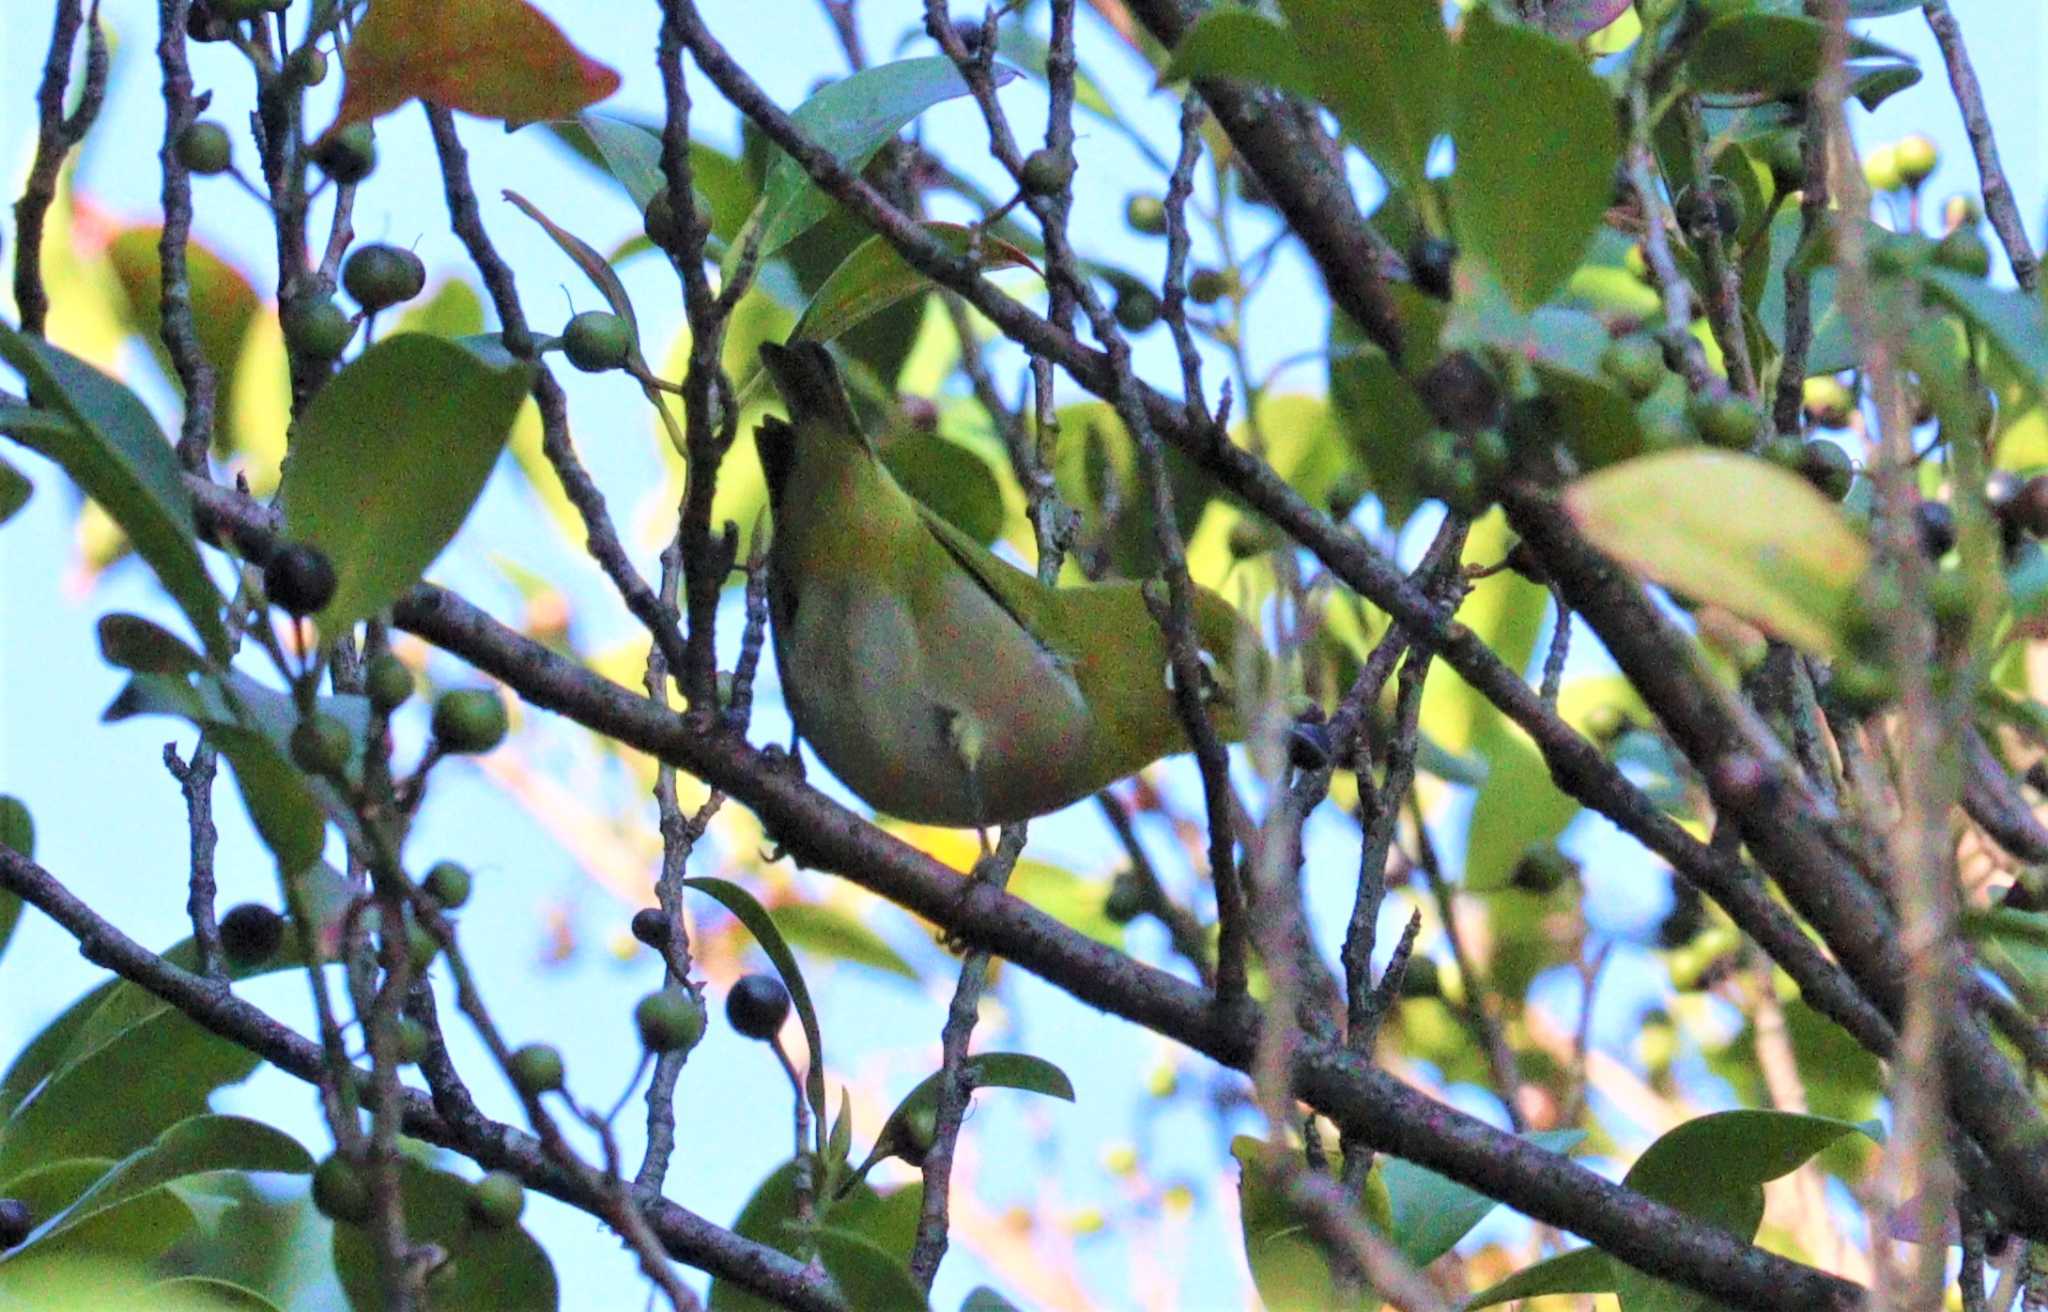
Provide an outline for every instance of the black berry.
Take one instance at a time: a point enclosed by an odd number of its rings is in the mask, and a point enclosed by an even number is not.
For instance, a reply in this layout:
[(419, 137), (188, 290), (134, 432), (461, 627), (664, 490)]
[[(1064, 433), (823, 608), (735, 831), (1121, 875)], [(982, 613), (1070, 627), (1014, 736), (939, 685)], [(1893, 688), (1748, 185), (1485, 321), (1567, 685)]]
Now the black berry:
[(674, 934), (674, 922), (666, 912), (656, 906), (637, 911), (632, 918), (630, 927), (633, 937), (644, 945), (658, 950), (667, 946)]
[(743, 976), (735, 983), (726, 1000), (726, 1018), (736, 1031), (747, 1037), (765, 1041), (773, 1038), (787, 1019), (791, 1003), (787, 990), (780, 980), (771, 975), (756, 973)]
[(1457, 251), (1453, 243), (1441, 237), (1421, 236), (1412, 243), (1407, 253), (1407, 259), (1411, 281), (1417, 289), (1436, 299), (1450, 300), (1453, 292), (1452, 273)]
[(265, 566), (263, 576), (265, 593), (271, 603), (296, 617), (308, 616), (324, 608), (333, 597), (338, 581), (331, 560), (318, 548), (306, 543), (287, 543), (278, 548)]
[(28, 1204), (17, 1198), (0, 1198), (0, 1252), (20, 1244), (34, 1228), (34, 1216)]
[(236, 905), (221, 916), (218, 923), (223, 949), (231, 962), (240, 965), (256, 965), (269, 960), (281, 947), (285, 923), (283, 917), (272, 908), (256, 903)]

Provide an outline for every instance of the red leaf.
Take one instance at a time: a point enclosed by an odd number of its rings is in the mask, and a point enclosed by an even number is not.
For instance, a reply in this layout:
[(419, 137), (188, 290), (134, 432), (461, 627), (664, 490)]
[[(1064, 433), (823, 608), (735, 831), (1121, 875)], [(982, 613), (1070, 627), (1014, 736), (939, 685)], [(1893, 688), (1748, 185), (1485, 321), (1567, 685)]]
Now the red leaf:
[(341, 109), (329, 133), (351, 123), (375, 118), (414, 98), (514, 125), (571, 116), (612, 94), (621, 83), (616, 71), (580, 53), (549, 19), (524, 0), (376, 0), (345, 52), (346, 87)]

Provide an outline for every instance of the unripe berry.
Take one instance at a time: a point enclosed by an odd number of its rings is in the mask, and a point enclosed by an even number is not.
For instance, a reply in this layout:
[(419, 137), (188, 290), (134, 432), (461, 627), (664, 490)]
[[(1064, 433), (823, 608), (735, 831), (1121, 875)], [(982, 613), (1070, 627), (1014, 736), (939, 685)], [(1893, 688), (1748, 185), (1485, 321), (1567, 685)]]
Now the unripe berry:
[(735, 983), (726, 1000), (726, 1013), (729, 1022), (737, 1032), (747, 1037), (765, 1041), (773, 1038), (787, 1019), (791, 1003), (787, 990), (780, 980), (770, 975), (756, 973), (743, 976)]
[(1231, 271), (1205, 268), (1196, 270), (1188, 279), (1187, 288), (1188, 296), (1198, 304), (1208, 305), (1233, 294), (1237, 287), (1237, 279)]
[(328, 56), (319, 47), (307, 46), (294, 51), (286, 60), (283, 70), (284, 75), (293, 85), (303, 89), (320, 85), (325, 81), (328, 71)]
[(208, 176), (226, 173), (232, 166), (232, 143), (228, 132), (222, 125), (202, 119), (190, 125), (178, 137), (174, 151), (179, 161), (191, 173)]
[(1139, 875), (1127, 869), (1118, 872), (1114, 877), (1104, 903), (1104, 915), (1112, 922), (1120, 925), (1130, 923), (1145, 910), (1145, 890)]
[(1145, 331), (1158, 322), (1161, 307), (1157, 296), (1147, 288), (1133, 285), (1123, 288), (1117, 296), (1114, 312), (1119, 325), (1127, 331), (1134, 333)]
[(1939, 161), (1938, 149), (1934, 141), (1926, 135), (1915, 133), (1904, 138), (1893, 147), (1895, 161), (1900, 180), (1907, 189), (1917, 190), (1934, 171)]
[(1601, 356), (1599, 366), (1602, 372), (1611, 379), (1633, 400), (1640, 401), (1654, 393), (1668, 376), (1661, 347), (1648, 334), (1631, 334), (1610, 343)]
[(518, 1177), (502, 1171), (491, 1171), (472, 1186), (467, 1201), (467, 1210), (474, 1221), (483, 1229), (504, 1229), (516, 1224), (523, 1211), (525, 1196), (524, 1186)]
[(375, 134), (369, 122), (358, 122), (330, 134), (312, 147), (311, 160), (328, 176), (341, 185), (358, 184), (372, 172), (376, 163)]
[(1553, 843), (1536, 843), (1526, 848), (1512, 870), (1509, 881), (1513, 887), (1542, 897), (1555, 892), (1579, 873), (1579, 864), (1564, 853)]
[(354, 1163), (337, 1154), (324, 1159), (316, 1168), (312, 1177), (312, 1201), (321, 1214), (334, 1221), (359, 1225), (369, 1218), (372, 1202), (369, 1186)]
[(565, 1068), (559, 1051), (551, 1045), (538, 1043), (524, 1046), (512, 1053), (509, 1060), (509, 1073), (516, 1088), (531, 1097), (563, 1089), (565, 1080)]
[(287, 345), (296, 353), (316, 361), (332, 361), (340, 356), (354, 336), (355, 326), (353, 319), (327, 296), (315, 296), (297, 301), (281, 315), (281, 324)]
[(1761, 415), (1756, 403), (1748, 398), (1734, 393), (1725, 393), (1720, 395), (1700, 395), (1693, 398), (1690, 407), (1691, 418), (1706, 442), (1725, 449), (1746, 450), (1757, 436)]
[(431, 727), (434, 737), (444, 751), (461, 754), (477, 754), (490, 751), (502, 742), (508, 730), (508, 716), (503, 702), (496, 693), (481, 689), (460, 689), (444, 693), (436, 700), (432, 714)]
[(295, 542), (280, 545), (263, 568), (264, 591), (270, 602), (294, 617), (304, 617), (318, 612), (330, 602), (338, 585), (336, 573), (327, 555), (312, 544)]
[(636, 1006), (634, 1014), (636, 1026), (642, 1042), (649, 1051), (657, 1053), (686, 1052), (695, 1047), (704, 1033), (706, 1018), (704, 1004), (692, 990), (679, 986), (671, 986), (645, 996)]
[(425, 273), (423, 261), (411, 250), (386, 244), (371, 244), (359, 248), (350, 254), (342, 269), (342, 285), (364, 310), (374, 312), (411, 299), (419, 294), (424, 287)]
[(1133, 230), (1146, 235), (1160, 235), (1167, 231), (1167, 212), (1163, 201), (1157, 196), (1140, 193), (1128, 197), (1125, 208), (1126, 222)]
[(1421, 999), (1442, 997), (1441, 971), (1436, 961), (1426, 956), (1409, 956), (1400, 984), (1399, 995), (1405, 999)]
[(431, 867), (422, 881), (423, 890), (444, 910), (454, 910), (464, 905), (470, 897), (472, 889), (472, 877), (467, 868), (456, 862), (444, 860)]
[(1022, 184), (1026, 191), (1041, 196), (1051, 195), (1060, 191), (1070, 183), (1075, 171), (1074, 161), (1066, 153), (1046, 148), (1040, 148), (1031, 152), (1024, 161), (1021, 173)]
[(643, 232), (655, 246), (665, 251), (681, 249), (687, 236), (680, 218), (676, 213), (665, 188), (653, 194), (643, 214)]
[(415, 687), (414, 675), (402, 660), (387, 650), (371, 660), (364, 673), (364, 690), (374, 710), (387, 716), (411, 697)]
[(223, 949), (230, 962), (238, 965), (253, 966), (269, 960), (282, 945), (285, 923), (282, 916), (272, 908), (254, 903), (245, 903), (233, 907), (220, 917), (218, 924)]
[(1840, 446), (1824, 439), (1815, 439), (1805, 444), (1799, 472), (1824, 495), (1837, 502), (1844, 500), (1851, 489), (1855, 476), (1851, 458)]
[(605, 311), (585, 311), (574, 316), (564, 328), (560, 341), (565, 355), (576, 368), (585, 372), (598, 373), (620, 368), (627, 362), (632, 348), (631, 328), (622, 317)]
[(1905, 183), (1900, 170), (1896, 147), (1888, 145), (1875, 148), (1864, 158), (1863, 165), (1864, 177), (1871, 190), (1878, 193), (1886, 193), (1901, 189)]
[(413, 1017), (399, 1017), (393, 1033), (393, 1050), (396, 1061), (402, 1065), (417, 1065), (425, 1056), (430, 1045), (430, 1035), (425, 1025)]
[(1951, 232), (1936, 244), (1933, 256), (1934, 262), (1940, 266), (1980, 279), (1989, 276), (1992, 260), (1990, 249), (1983, 237), (1972, 226), (1962, 226)]
[(348, 727), (336, 717), (322, 712), (316, 712), (298, 721), (289, 739), (290, 758), (303, 772), (320, 777), (335, 778), (342, 775), (353, 752), (353, 740)]

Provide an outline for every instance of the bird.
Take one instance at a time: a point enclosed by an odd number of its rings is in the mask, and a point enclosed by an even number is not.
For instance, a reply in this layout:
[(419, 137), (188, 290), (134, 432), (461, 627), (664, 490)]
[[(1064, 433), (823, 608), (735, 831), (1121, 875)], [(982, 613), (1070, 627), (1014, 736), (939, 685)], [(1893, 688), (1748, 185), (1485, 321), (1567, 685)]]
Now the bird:
[[(856, 417), (830, 352), (816, 342), (762, 345), (763, 367), (783, 397), (788, 419), (768, 416), (755, 431), (772, 521), (765, 586), (776, 661), (795, 730), (837, 778), (877, 812), (915, 823), (977, 830), (1050, 814), (1190, 745), (1176, 706), (1167, 639), (1140, 579), (1054, 587), (1003, 560), (909, 494), (894, 478)], [(1192, 598), (1205, 712), (1222, 742), (1243, 737), (1234, 670), (1256, 668), (1257, 639), (1227, 600), (1198, 586)]]

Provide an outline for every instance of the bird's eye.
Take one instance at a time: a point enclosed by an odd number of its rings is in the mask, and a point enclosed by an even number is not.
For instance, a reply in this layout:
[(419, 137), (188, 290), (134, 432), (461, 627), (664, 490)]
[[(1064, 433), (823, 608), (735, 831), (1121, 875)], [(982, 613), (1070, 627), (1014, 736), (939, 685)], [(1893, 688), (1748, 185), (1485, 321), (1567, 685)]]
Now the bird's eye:
[[(1223, 690), (1218, 675), (1218, 667), (1214, 654), (1206, 650), (1198, 650), (1196, 654), (1199, 672), (1198, 700), (1205, 705), (1218, 699)], [(1173, 663), (1170, 657), (1164, 667), (1163, 675), (1165, 688), (1171, 693), (1178, 691)]]

